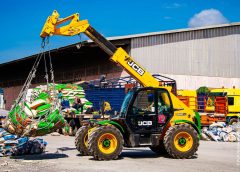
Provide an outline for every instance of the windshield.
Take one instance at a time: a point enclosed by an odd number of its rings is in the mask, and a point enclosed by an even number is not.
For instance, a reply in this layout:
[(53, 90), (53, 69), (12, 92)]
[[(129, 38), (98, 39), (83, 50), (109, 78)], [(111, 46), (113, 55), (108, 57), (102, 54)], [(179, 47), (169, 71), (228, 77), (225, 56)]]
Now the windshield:
[(128, 106), (130, 101), (133, 94), (133, 91), (129, 91), (125, 97), (121, 107), (120, 116), (123, 117), (125, 116), (127, 109)]

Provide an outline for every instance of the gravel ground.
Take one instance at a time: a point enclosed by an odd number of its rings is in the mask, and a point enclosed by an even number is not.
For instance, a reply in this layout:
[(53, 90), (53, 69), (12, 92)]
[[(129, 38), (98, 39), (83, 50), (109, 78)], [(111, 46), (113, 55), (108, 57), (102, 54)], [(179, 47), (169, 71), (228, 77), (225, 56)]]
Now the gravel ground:
[(109, 172), (125, 172), (129, 171), (134, 172), (147, 172), (145, 171), (153, 172), (158, 171), (169, 172), (173, 171), (182, 172), (193, 172), (197, 171), (216, 172), (216, 171), (221, 172), (229, 171), (234, 172), (240, 172), (240, 166), (237, 165), (237, 152), (240, 152), (237, 148), (238, 143), (230, 143), (201, 141), (197, 156), (193, 159), (188, 159), (182, 160), (172, 159), (166, 156), (158, 156), (147, 148), (141, 148), (125, 149), (118, 160), (108, 161), (95, 161), (89, 156), (80, 156), (74, 145), (74, 137), (64, 136), (47, 136), (43, 137), (48, 143), (45, 153), (40, 155), (33, 155), (14, 157), (8, 157), (0, 158), (0, 171), (33, 172), (37, 171), (48, 172), (78, 171), (85, 172), (96, 172), (100, 171)]

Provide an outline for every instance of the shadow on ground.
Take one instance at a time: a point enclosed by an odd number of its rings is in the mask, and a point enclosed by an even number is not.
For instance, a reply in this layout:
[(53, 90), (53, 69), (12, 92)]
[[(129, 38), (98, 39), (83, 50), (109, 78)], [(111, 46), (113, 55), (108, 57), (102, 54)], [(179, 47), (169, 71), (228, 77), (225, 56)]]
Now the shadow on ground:
[[(159, 157), (167, 158), (171, 158), (168, 154), (160, 155), (159, 155), (155, 153), (150, 150), (145, 150), (130, 148), (124, 148), (123, 152), (121, 154), (117, 160), (121, 160), (125, 158), (141, 159), (148, 158), (161, 158)], [(90, 157), (89, 160), (96, 160), (92, 157)], [(80, 156), (82, 155), (78, 155), (76, 156)]]
[[(117, 160), (121, 160), (125, 158), (139, 159), (150, 158), (159, 158), (174, 159), (171, 156), (166, 153), (164, 154), (157, 154), (151, 151), (152, 150), (147, 150), (132, 148), (124, 148), (123, 152), (121, 154)], [(196, 159), (198, 158), (197, 154), (195, 155), (191, 158), (189, 159)], [(96, 160), (91, 156), (89, 156), (89, 160), (93, 160), (98, 161)], [(75, 155), (80, 157), (82, 156), (84, 156), (80, 154)]]
[(65, 151), (76, 150), (76, 148), (65, 147), (61, 147), (56, 149), (59, 151)]
[(139, 158), (137, 159), (144, 158), (155, 158), (164, 157), (168, 158), (169, 157), (166, 153), (166, 155), (159, 155), (155, 153), (150, 150), (146, 150), (136, 149), (132, 148), (134, 149), (124, 149), (124, 150), (119, 157), (122, 158), (126, 157), (131, 158)]
[[(173, 159), (168, 153), (158, 154), (157, 154), (150, 150), (145, 150), (133, 148), (124, 148), (124, 150), (120, 156), (120, 157), (137, 158), (157, 158), (161, 157), (164, 158)], [(194, 156), (189, 159), (197, 159), (198, 157), (198, 156), (196, 153)]]
[(44, 153), (40, 154), (28, 155), (19, 156), (15, 156), (11, 157), (11, 159), (15, 159), (30, 160), (45, 160), (52, 159), (67, 158), (68, 156), (68, 155), (60, 153)]

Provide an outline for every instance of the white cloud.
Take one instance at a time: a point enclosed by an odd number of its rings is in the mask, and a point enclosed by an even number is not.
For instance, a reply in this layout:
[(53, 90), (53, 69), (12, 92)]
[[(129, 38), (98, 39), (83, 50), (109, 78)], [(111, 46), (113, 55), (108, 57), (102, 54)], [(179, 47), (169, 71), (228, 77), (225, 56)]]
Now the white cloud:
[(206, 9), (208, 10), (204, 10), (199, 13), (196, 14), (189, 20), (188, 25), (190, 27), (198, 27), (210, 25), (220, 24), (229, 23), (229, 22), (223, 15), (219, 10), (213, 9)]

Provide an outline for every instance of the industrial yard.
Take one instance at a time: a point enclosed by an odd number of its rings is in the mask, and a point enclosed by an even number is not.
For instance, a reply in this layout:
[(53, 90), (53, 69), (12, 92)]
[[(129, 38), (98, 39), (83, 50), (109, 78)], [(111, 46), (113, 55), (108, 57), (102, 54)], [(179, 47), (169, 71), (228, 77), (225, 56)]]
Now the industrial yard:
[(9, 158), (10, 157), (0, 158), (0, 167), (2, 172), (19, 172), (24, 171), (28, 172), (42, 171), (51, 172), (80, 171), (85, 172), (90, 171), (97, 172), (103, 171), (110, 172), (114, 171), (117, 172), (124, 171), (129, 172), (133, 171), (144, 172), (148, 171), (157, 172), (171, 171), (188, 172), (195, 172), (204, 171), (213, 172), (217, 171), (222, 172), (228, 171), (235, 172), (239, 172), (239, 166), (237, 160), (237, 143), (228, 143), (201, 141), (199, 149), (196, 156), (192, 159), (178, 160), (169, 158), (168, 156), (158, 156), (148, 148), (142, 148), (124, 149), (123, 152), (118, 160), (110, 161), (98, 161), (94, 160), (89, 156), (80, 156), (74, 145), (74, 138), (66, 136), (45, 136), (44, 139), (49, 143), (46, 149), (46, 153), (39, 155), (32, 155)]
[(2, 2), (0, 6), (0, 15), (4, 16), (2, 22), (8, 27), (0, 27), (1, 38), (0, 55), (0, 171), (7, 172), (63, 172), (67, 171), (106, 172), (147, 172), (164, 171), (175, 172), (209, 172), (224, 171), (240, 172), (240, 37), (239, 2), (234, 0), (225, 0), (201, 2), (184, 1), (152, 0), (150, 4), (143, 1), (131, 1), (123, 0), (117, 4), (109, 0), (100, 1), (82, 1), (50, 1), (44, 0), (37, 2), (11, 0), (15, 3)]

